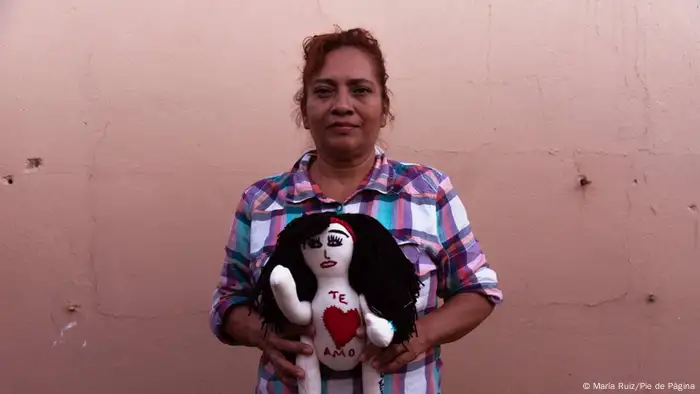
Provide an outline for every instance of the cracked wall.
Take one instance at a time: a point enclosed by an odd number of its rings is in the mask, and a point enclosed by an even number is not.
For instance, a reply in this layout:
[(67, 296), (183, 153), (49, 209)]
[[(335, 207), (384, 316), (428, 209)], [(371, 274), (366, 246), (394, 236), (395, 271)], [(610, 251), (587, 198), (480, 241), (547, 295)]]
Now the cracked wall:
[(584, 381), (685, 381), (699, 385), (700, 346), (695, 340), (700, 323), (700, 267), (700, 7), (696, 1), (604, 1), (376, 2), (289, 1), (270, 4), (211, 1), (195, 3), (126, 0), (118, 2), (11, 0), (0, 3), (0, 292), (6, 318), (0, 349), (7, 364), (0, 374), (0, 393), (23, 393), (236, 392), (253, 385), (256, 352), (219, 345), (208, 331), (206, 318), (236, 197), (254, 179), (285, 170), (310, 142), (292, 123), (292, 97), (297, 86), (301, 39), (332, 27), (362, 25), (374, 30), (385, 50), (397, 120), (382, 136), (394, 158), (433, 165), (449, 173), (466, 202), (477, 235), (501, 277), (507, 301), (490, 320), (466, 339), (445, 348), (445, 390), (456, 393), (464, 375), (475, 393), (575, 393)]

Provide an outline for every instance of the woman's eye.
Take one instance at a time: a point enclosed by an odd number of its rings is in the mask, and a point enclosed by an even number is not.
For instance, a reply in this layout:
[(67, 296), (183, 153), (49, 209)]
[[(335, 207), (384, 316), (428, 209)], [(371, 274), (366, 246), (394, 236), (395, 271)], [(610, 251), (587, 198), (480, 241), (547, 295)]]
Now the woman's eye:
[(327, 88), (318, 88), (314, 90), (315, 95), (316, 95), (320, 97), (327, 97), (332, 94), (332, 90)]
[(307, 245), (311, 248), (318, 248), (322, 247), (322, 245), (319, 239), (320, 238), (312, 238), (314, 239), (310, 239), (307, 241)]
[(371, 93), (371, 89), (370, 89), (366, 87), (357, 87), (353, 89), (353, 92), (357, 94), (367, 94)]
[(342, 245), (342, 240), (340, 237), (331, 235), (331, 236), (328, 237), (328, 246), (334, 247), (332, 246), (338, 246)]

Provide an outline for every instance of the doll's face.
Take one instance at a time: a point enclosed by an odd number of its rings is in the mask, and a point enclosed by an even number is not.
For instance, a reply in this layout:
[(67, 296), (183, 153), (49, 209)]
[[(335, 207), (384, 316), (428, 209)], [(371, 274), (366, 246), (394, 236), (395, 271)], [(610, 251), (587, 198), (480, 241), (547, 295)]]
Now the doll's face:
[(331, 223), (329, 227), (323, 232), (319, 236), (310, 238), (306, 243), (302, 245), (302, 252), (305, 260), (316, 277), (331, 277), (347, 275), (353, 252), (354, 243), (348, 231), (343, 225), (336, 223)]

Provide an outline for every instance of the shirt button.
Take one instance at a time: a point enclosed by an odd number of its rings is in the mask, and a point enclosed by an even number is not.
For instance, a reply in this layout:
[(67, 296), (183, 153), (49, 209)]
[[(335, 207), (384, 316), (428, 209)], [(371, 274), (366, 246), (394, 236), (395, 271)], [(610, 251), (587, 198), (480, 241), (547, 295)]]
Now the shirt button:
[(341, 204), (339, 204), (336, 208), (336, 212), (338, 213), (342, 213), (343, 209), (343, 205)]

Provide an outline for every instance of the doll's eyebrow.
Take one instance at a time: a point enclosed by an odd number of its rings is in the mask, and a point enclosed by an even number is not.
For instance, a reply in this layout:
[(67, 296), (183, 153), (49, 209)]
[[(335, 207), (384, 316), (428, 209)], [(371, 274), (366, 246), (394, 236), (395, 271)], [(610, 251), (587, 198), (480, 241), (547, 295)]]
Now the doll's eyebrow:
[(336, 233), (341, 234), (348, 238), (350, 238), (350, 236), (346, 233), (341, 230), (332, 229), (328, 231), (330, 232), (328, 233)]

